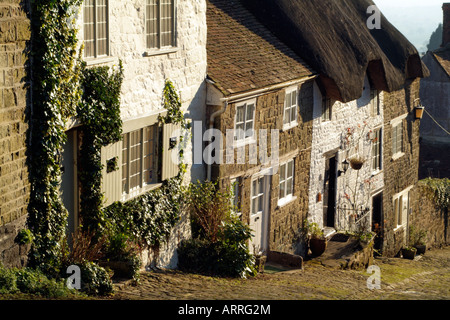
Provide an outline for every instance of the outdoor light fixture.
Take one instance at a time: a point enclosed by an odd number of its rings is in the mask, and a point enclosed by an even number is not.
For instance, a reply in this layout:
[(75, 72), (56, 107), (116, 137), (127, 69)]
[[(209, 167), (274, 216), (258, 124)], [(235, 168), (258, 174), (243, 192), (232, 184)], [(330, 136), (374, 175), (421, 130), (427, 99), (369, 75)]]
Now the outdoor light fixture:
[(416, 99), (415, 101), (415, 105), (417, 101), (418, 102), (414, 109), (415, 113), (415, 119), (422, 119), (424, 111), (425, 108), (421, 105), (420, 100), (421, 99)]
[(342, 173), (346, 173), (346, 171), (347, 171), (349, 167), (349, 163), (346, 158), (342, 163), (341, 166), (342, 170), (340, 170), (338, 171), (338, 175), (339, 177)]

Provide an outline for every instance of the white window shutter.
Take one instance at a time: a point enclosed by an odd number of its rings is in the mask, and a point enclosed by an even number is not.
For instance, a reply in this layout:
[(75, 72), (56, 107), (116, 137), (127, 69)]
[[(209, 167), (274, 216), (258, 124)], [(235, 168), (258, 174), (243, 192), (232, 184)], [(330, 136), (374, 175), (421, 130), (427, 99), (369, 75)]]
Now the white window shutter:
[[(122, 151), (123, 141), (118, 142), (102, 148), (101, 153), (101, 161), (103, 166), (102, 173), (102, 191), (105, 197), (105, 201), (104, 206), (108, 206), (114, 202), (120, 200), (122, 193)], [(108, 163), (113, 164), (115, 161), (115, 169), (111, 165), (108, 171)]]
[(178, 155), (180, 141), (181, 131), (181, 126), (178, 124), (165, 124), (163, 127), (163, 138), (162, 142), (163, 146), (162, 163), (162, 177), (161, 177), (163, 181), (174, 177), (178, 174), (179, 170), (177, 161), (174, 161), (172, 153), (177, 152)]

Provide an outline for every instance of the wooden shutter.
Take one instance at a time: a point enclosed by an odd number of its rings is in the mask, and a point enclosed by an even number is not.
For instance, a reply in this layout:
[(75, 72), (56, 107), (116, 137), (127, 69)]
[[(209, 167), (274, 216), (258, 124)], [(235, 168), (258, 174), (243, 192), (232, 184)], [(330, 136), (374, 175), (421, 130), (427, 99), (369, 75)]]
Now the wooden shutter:
[[(121, 199), (122, 191), (122, 151), (123, 141), (118, 142), (102, 148), (101, 153), (101, 159), (103, 167), (102, 174), (102, 191), (105, 196), (105, 201), (104, 206), (107, 206)], [(108, 163), (111, 165), (115, 158), (115, 168), (109, 167), (108, 171)]]
[(163, 181), (174, 177), (178, 174), (179, 170), (178, 163), (172, 159), (172, 153), (178, 151), (179, 147), (181, 131), (181, 126), (177, 124), (165, 124), (163, 128), (163, 138), (162, 142), (163, 146), (162, 163), (162, 177), (161, 177)]

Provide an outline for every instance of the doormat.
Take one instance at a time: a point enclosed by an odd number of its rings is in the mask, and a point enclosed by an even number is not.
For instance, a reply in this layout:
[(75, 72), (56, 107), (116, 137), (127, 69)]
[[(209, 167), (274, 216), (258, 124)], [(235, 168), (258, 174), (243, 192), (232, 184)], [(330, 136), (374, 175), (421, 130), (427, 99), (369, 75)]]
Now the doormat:
[(338, 233), (334, 234), (330, 240), (330, 241), (343, 242), (347, 242), (350, 236), (342, 233)]

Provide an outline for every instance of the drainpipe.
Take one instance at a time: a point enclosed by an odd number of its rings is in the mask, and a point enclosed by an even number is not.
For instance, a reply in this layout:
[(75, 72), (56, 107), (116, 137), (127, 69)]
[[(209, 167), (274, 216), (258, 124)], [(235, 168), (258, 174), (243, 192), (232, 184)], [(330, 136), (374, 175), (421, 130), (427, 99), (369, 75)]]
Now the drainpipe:
[[(214, 128), (214, 124), (215, 118), (219, 116), (225, 112), (228, 106), (228, 98), (222, 98), (221, 101), (224, 101), (223, 108), (213, 113), (210, 117), (209, 125), (209, 129), (213, 129)], [(208, 162), (209, 162), (207, 170), (207, 180), (210, 181), (211, 181), (211, 171), (212, 167), (211, 163), (211, 159), (210, 158)], [(209, 155), (207, 156), (211, 157), (211, 155)]]

